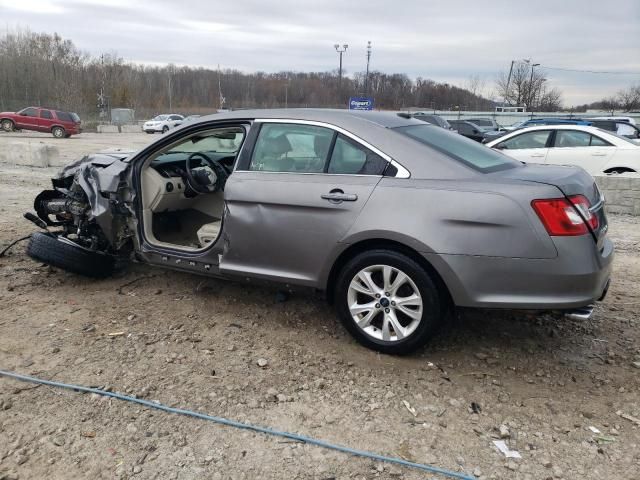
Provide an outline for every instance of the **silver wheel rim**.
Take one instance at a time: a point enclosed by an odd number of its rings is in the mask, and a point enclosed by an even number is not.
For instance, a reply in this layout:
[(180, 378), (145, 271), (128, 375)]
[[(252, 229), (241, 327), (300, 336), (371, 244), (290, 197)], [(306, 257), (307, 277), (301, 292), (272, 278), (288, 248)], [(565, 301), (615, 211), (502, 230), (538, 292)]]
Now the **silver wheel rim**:
[(54, 129), (54, 137), (55, 137), (59, 138), (63, 136), (63, 131), (60, 129)]
[(407, 338), (414, 332), (422, 320), (423, 312), (423, 303), (421, 295), (414, 281), (400, 269), (387, 265), (372, 265), (361, 270), (355, 275), (349, 285), (347, 297), (348, 307), (354, 322), (365, 334), (377, 340), (388, 342), (396, 342)]

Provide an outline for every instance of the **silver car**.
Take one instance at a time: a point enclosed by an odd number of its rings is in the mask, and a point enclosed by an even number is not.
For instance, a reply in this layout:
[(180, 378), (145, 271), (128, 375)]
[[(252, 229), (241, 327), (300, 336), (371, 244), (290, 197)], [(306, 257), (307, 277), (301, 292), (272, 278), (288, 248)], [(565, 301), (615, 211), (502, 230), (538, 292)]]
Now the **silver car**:
[(109, 153), (90, 155), (64, 168), (53, 181), (53, 189), (42, 192), (35, 200), (35, 212), (24, 215), (39, 225), (55, 231), (34, 233), (27, 251), (34, 259), (81, 274), (102, 278), (131, 257), (152, 265), (229, 279), (275, 282), (325, 292), (345, 327), (363, 345), (387, 353), (405, 354), (424, 344), (453, 307), (559, 310), (590, 315), (591, 304), (607, 292), (613, 255), (602, 198), (591, 176), (578, 167), (526, 165), (456, 134), (401, 114), (307, 109), (240, 111), (203, 117), (175, 129), (141, 151), (133, 154)]

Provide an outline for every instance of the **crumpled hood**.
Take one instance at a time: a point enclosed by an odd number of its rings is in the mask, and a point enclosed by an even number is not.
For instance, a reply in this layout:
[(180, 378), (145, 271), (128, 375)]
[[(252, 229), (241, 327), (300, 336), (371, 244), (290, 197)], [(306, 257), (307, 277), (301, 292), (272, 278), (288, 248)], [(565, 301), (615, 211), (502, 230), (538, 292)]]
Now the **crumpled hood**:
[[(125, 149), (112, 149), (87, 155), (76, 161), (70, 163), (65, 166), (56, 174), (55, 179), (60, 179), (75, 175), (80, 170), (89, 166), (95, 167), (106, 173), (109, 169), (109, 174), (119, 176), (120, 173), (127, 168), (128, 164), (124, 160), (130, 157), (136, 151)], [(118, 167), (108, 168), (115, 164), (120, 164)]]

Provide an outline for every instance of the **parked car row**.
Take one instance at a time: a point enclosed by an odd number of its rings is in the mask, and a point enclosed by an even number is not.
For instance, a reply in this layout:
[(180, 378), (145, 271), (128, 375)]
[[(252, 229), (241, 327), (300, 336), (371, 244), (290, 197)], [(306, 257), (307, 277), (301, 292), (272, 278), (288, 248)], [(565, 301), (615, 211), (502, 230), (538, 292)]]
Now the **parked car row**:
[(35, 107), (28, 107), (16, 112), (4, 112), (0, 113), (0, 125), (5, 132), (25, 130), (50, 133), (56, 138), (68, 138), (73, 135), (81, 133), (81, 121), (79, 116), (75, 113), (51, 108)]
[(579, 165), (591, 174), (640, 172), (640, 131), (631, 117), (601, 117), (585, 119), (575, 118), (536, 118), (520, 122), (510, 127), (502, 127), (492, 118), (471, 118), (463, 120), (446, 120), (436, 115), (418, 114), (413, 117), (442, 127), (440, 119), (446, 121), (448, 126), (443, 128), (456, 130), (460, 135), (482, 143), (515, 159), (527, 163), (543, 163), (563, 165)]

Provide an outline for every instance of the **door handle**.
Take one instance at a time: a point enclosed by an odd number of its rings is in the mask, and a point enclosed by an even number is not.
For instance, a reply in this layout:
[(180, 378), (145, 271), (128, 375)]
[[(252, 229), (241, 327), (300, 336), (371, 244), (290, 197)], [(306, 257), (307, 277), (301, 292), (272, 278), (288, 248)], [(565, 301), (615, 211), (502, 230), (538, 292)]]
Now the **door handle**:
[(341, 191), (333, 191), (329, 193), (321, 195), (321, 198), (336, 203), (344, 201), (357, 201), (357, 197), (358, 198), (356, 194), (346, 194)]
[(545, 157), (545, 154), (531, 154), (530, 156), (533, 158), (540, 158)]
[(604, 152), (594, 152), (590, 155), (595, 156), (605, 156), (608, 155)]

